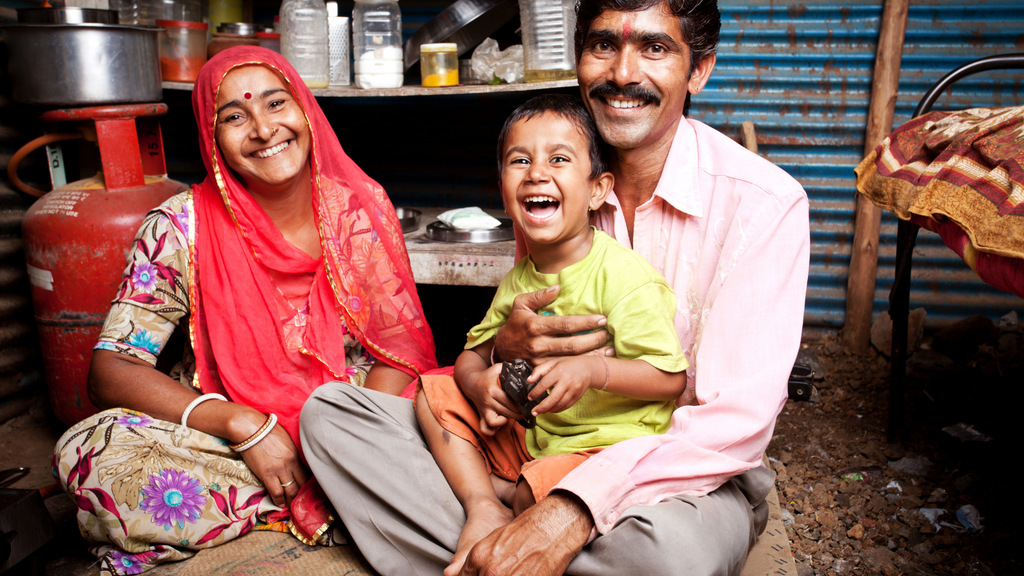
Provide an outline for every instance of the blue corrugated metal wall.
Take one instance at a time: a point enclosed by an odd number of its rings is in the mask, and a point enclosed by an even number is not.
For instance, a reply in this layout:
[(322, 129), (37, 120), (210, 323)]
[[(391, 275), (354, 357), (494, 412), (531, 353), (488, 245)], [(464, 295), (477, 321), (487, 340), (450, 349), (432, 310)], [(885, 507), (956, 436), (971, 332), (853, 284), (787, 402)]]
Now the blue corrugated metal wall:
[[(796, 177), (806, 188), (811, 201), (812, 257), (805, 324), (811, 327), (837, 328), (843, 324), (848, 267), (852, 243), (855, 178), (853, 169), (861, 159), (875, 53), (882, 11), (882, 1), (842, 2), (719, 0), (724, 20), (717, 66), (707, 88), (695, 100), (691, 115), (738, 138), (741, 122), (749, 120), (756, 124), (761, 153)], [(987, 1), (911, 0), (901, 71), (900, 94), (893, 125), (907, 121), (924, 90), (956, 66), (987, 55), (1024, 51), (1024, 4), (1019, 0)], [(1013, 309), (1024, 312), (1024, 301), (988, 287), (932, 234), (923, 230), (915, 254), (912, 307), (925, 306), (930, 326), (944, 325), (976, 312), (997, 317)], [(960, 83), (937, 103), (934, 109), (1021, 104), (1024, 73), (986, 73)], [(888, 309), (888, 291), (892, 282), (896, 227), (893, 216), (884, 215), (875, 301), (875, 313)]]

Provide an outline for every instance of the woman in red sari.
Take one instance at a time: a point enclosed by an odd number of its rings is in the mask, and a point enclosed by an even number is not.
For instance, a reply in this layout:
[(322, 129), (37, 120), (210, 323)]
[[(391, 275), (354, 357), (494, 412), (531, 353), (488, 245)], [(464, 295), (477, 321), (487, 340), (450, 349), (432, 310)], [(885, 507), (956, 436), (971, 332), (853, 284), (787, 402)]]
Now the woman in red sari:
[[(97, 406), (111, 408), (72, 427), (59, 441), (54, 456), (55, 474), (78, 505), (82, 533), (96, 542), (104, 573), (136, 574), (159, 562), (181, 559), (255, 529), (288, 531), (309, 544), (330, 541), (330, 507), (305, 465), (299, 447), (298, 413), (313, 390), (326, 382), (341, 381), (399, 395), (419, 373), (435, 367), (433, 341), (418, 298), (397, 217), (384, 191), (346, 156), (314, 97), (285, 59), (272, 51), (250, 47), (225, 50), (206, 64), (195, 83), (193, 102), (208, 178), (149, 213), (131, 251), (124, 279), (95, 351), (90, 376), (90, 397)], [(156, 360), (175, 327), (188, 335), (184, 361), (167, 376), (155, 369)]]

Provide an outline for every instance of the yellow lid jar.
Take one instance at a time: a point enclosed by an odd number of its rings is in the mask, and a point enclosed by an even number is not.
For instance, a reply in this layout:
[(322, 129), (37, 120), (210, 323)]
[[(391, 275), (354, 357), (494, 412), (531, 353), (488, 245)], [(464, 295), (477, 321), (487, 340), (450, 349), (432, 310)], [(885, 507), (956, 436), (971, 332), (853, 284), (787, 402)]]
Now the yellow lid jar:
[(452, 86), (459, 85), (457, 47), (456, 43), (435, 43), (420, 45), (420, 59), (422, 86), (429, 87)]

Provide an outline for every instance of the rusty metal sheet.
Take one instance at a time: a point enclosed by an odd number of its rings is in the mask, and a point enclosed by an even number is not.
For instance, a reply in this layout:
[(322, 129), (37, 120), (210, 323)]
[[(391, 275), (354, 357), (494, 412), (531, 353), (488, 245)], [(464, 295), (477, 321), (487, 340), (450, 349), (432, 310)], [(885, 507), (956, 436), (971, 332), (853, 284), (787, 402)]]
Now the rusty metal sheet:
[[(694, 99), (691, 115), (740, 140), (740, 125), (748, 119), (756, 125), (760, 153), (789, 172), (803, 184), (810, 198), (812, 247), (805, 325), (812, 328), (842, 327), (853, 230), (855, 179), (853, 169), (861, 160), (875, 53), (883, 1), (800, 1), (720, 0), (722, 31), (716, 69), (704, 91)], [(910, 6), (894, 126), (906, 122), (924, 91), (951, 69), (982, 56), (1024, 51), (1024, 11), (1019, 0), (915, 0)], [(1024, 313), (1024, 300), (998, 291), (981, 282), (935, 235), (922, 230), (915, 255), (911, 306), (927, 308), (929, 327), (943, 326), (970, 314), (983, 313), (995, 318), (1015, 309)], [(1024, 73), (991, 72), (961, 82), (939, 100), (934, 109), (960, 109), (973, 106), (1016, 105), (1024, 103)], [(874, 311), (887, 311), (895, 248), (895, 219), (884, 215)]]

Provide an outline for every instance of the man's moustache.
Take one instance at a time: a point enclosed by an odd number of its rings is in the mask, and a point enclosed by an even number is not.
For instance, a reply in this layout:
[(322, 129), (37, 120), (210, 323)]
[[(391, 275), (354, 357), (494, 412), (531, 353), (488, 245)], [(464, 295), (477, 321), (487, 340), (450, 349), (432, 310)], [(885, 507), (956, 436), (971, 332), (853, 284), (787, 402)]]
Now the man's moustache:
[(610, 96), (615, 96), (629, 99), (646, 101), (660, 106), (661, 99), (657, 94), (648, 89), (638, 85), (629, 85), (623, 88), (609, 82), (594, 86), (590, 91), (588, 95), (592, 98)]

